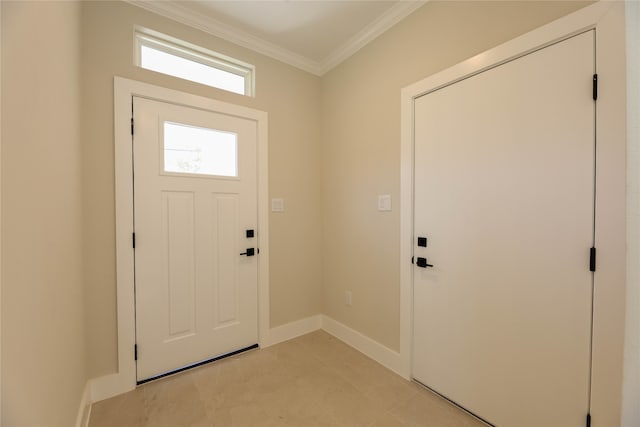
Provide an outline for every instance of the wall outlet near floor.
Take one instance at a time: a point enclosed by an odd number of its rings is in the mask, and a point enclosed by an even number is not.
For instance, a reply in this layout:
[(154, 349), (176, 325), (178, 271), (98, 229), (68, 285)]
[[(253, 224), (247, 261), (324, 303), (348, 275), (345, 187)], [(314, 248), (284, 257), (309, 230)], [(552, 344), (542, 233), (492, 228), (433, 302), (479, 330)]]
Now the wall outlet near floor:
[(345, 304), (350, 307), (352, 306), (352, 292), (350, 291), (345, 291)]

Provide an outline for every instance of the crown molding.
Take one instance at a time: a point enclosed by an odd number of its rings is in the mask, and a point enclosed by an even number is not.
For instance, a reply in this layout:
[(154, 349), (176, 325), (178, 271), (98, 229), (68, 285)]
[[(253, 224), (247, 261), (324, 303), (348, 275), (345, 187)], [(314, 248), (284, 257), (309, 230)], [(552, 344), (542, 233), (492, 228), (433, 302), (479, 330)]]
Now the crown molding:
[(181, 23), (205, 32), (235, 44), (252, 50), (319, 76), (320, 64), (303, 56), (281, 47), (220, 21), (191, 10), (174, 1), (132, 0), (124, 0), (125, 2), (139, 7)]
[(423, 0), (419, 1), (401, 1), (389, 9), (383, 14), (351, 38), (344, 44), (329, 54), (321, 63), (319, 74), (322, 75), (334, 68), (385, 32), (425, 4), (429, 0)]
[(392, 7), (320, 62), (316, 61), (267, 41), (235, 27), (187, 8), (178, 1), (134, 0), (122, 0), (128, 3), (210, 34), (240, 46), (247, 48), (315, 75), (321, 76), (332, 69), (423, 5), (427, 1), (401, 1)]

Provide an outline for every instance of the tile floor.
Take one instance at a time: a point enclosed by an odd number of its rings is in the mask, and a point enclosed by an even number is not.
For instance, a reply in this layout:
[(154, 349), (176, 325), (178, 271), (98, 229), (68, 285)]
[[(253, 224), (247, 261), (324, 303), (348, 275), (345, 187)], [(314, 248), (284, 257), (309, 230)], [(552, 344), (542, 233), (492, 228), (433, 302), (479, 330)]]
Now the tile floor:
[(405, 380), (323, 331), (317, 331), (265, 349), (254, 350), (141, 386), (131, 392), (93, 404), (89, 427), (143, 427), (222, 426), (226, 427), (275, 426), (310, 427), (314, 426), (377, 427), (411, 426), (466, 427), (485, 425), (423, 388)]

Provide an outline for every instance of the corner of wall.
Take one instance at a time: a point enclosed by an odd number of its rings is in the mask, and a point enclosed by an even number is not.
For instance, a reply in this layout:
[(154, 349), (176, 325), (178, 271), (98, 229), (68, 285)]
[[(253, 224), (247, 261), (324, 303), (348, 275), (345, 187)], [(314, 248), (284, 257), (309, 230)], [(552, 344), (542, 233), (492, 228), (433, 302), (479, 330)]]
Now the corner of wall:
[(408, 368), (401, 357), (401, 354), (384, 346), (376, 341), (353, 329), (341, 323), (324, 314), (318, 314), (270, 329), (268, 336), (261, 340), (261, 347), (266, 348), (317, 330), (321, 329), (339, 339), (355, 349), (406, 379), (409, 379), (409, 375)]
[(92, 402), (91, 399), (91, 381), (87, 381), (85, 385), (83, 393), (79, 404), (78, 413), (76, 419), (75, 427), (87, 427), (89, 422)]
[(322, 325), (322, 315), (315, 315), (269, 329), (267, 337), (261, 337), (261, 347), (266, 348), (311, 332), (321, 329)]
[(401, 354), (387, 347), (355, 330), (337, 321), (326, 315), (322, 315), (322, 329), (332, 335), (364, 354), (375, 361), (406, 379), (409, 380), (409, 371)]

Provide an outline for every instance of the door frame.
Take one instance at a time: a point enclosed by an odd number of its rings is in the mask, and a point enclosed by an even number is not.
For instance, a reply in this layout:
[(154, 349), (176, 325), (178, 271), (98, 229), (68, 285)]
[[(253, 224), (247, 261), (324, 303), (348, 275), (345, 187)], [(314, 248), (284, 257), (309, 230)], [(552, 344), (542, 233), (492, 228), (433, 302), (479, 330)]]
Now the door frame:
[(106, 397), (132, 390), (136, 387), (136, 363), (134, 359), (135, 331), (134, 256), (132, 244), (134, 206), (133, 189), (133, 166), (131, 124), (132, 99), (134, 96), (216, 112), (255, 121), (257, 126), (257, 186), (258, 228), (257, 245), (262, 249), (258, 258), (258, 345), (266, 345), (269, 329), (269, 235), (268, 184), (268, 113), (191, 94), (114, 76), (114, 130), (115, 152), (116, 254), (118, 357), (118, 373), (108, 377), (101, 384), (101, 396), (93, 397)]
[(624, 33), (624, 4), (620, 2), (598, 2), (523, 35), (406, 87), (401, 92), (400, 243), (400, 373), (408, 379), (412, 377), (413, 266), (410, 261), (413, 255), (414, 129), (414, 100), (423, 94), (454, 83), (561, 40), (590, 29), (596, 29), (596, 69), (599, 76), (599, 95), (597, 103), (596, 132), (596, 153), (598, 174), (596, 185), (596, 243), (598, 251), (597, 270), (594, 274), (595, 282), (608, 285), (595, 287), (594, 297), (591, 409), (594, 426), (619, 425), (622, 380), (625, 297), (626, 182), (625, 165), (626, 138), (625, 125), (625, 72)]

